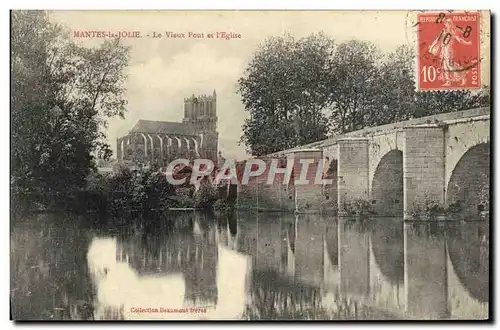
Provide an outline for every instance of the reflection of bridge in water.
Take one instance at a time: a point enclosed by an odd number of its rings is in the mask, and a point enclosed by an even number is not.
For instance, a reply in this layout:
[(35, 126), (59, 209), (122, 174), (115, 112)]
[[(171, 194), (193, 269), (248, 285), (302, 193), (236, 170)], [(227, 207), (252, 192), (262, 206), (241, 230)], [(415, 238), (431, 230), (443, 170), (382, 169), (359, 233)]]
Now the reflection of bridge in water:
[[(186, 227), (177, 229), (171, 236), (149, 235), (144, 239), (131, 238), (118, 240), (116, 251), (117, 260), (128, 266), (138, 278), (171, 278), (155, 286), (156, 290), (172, 297), (162, 302), (171, 308), (186, 306), (206, 306), (215, 312), (204, 317), (219, 318), (287, 318), (308, 317), (319, 318), (328, 317), (359, 318), (366, 317), (360, 311), (365, 305), (379, 312), (370, 318), (402, 317), (422, 319), (459, 318), (479, 319), (488, 317), (488, 228), (486, 223), (480, 222), (466, 224), (446, 223), (406, 223), (394, 218), (360, 221), (343, 221), (311, 215), (259, 214), (232, 217), (214, 222), (196, 215), (186, 221)], [(151, 303), (155, 289), (149, 288), (149, 298), (143, 301)]]

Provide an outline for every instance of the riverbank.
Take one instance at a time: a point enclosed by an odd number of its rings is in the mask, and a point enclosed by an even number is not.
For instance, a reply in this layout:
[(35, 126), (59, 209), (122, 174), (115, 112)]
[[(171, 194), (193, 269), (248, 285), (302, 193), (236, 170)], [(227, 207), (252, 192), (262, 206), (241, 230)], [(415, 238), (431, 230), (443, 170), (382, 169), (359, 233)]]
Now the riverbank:
[(201, 182), (199, 186), (184, 187), (178, 188), (169, 184), (164, 176), (160, 173), (147, 170), (130, 170), (125, 167), (116, 172), (110, 173), (94, 173), (87, 178), (85, 186), (75, 191), (43, 191), (17, 192), (13, 194), (11, 208), (14, 219), (25, 214), (36, 213), (47, 213), (63, 211), (81, 215), (92, 215), (97, 223), (102, 222), (109, 223), (110, 219), (117, 219), (121, 222), (139, 225), (143, 222), (147, 223), (152, 219), (164, 218), (165, 213), (171, 211), (204, 211), (224, 213), (231, 211), (234, 207), (230, 200), (207, 180)]

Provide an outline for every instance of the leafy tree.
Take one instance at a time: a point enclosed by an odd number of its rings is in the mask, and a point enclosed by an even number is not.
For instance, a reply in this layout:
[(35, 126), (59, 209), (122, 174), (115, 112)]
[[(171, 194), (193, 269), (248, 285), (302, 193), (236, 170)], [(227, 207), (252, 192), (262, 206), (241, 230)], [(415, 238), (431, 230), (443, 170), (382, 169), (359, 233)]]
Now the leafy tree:
[(94, 173), (86, 178), (87, 184), (85, 192), (88, 192), (106, 201), (107, 210), (108, 214), (129, 219), (139, 216), (152, 218), (156, 215), (168, 209), (171, 205), (170, 197), (176, 195), (175, 187), (168, 182), (164, 174), (147, 170), (132, 171), (124, 166), (111, 175), (103, 175)]
[(238, 83), (238, 89), (246, 110), (250, 112), (250, 117), (243, 126), (243, 135), (240, 141), (246, 145), (249, 152), (255, 156), (267, 154), (324, 139), (329, 134), (341, 134), (371, 126), (376, 126), (434, 114), (464, 110), (490, 105), (488, 88), (477, 91), (418, 92), (416, 88), (414, 60), (415, 56), (414, 50), (406, 45), (399, 46), (393, 53), (383, 54), (373, 43), (357, 40), (350, 40), (335, 46), (333, 40), (322, 34), (313, 34), (306, 38), (296, 39), (289, 35), (267, 39), (258, 49)]
[(104, 142), (107, 119), (114, 116), (123, 116), (125, 112), (124, 87), (126, 76), (124, 70), (128, 64), (128, 49), (121, 45), (118, 40), (107, 41), (96, 48), (84, 48), (74, 43), (67, 32), (60, 26), (51, 22), (47, 13), (40, 11), (13, 11), (11, 33), (11, 85), (12, 169), (11, 180), (15, 189), (26, 192), (60, 192), (71, 191), (84, 185), (86, 177), (95, 166), (94, 154), (99, 154), (104, 158), (111, 156), (110, 147)]
[(489, 92), (485, 89), (478, 92), (458, 91), (417, 92), (416, 88), (414, 60), (416, 56), (413, 49), (406, 45), (400, 46), (393, 52), (383, 56), (373, 44), (362, 41), (349, 41), (338, 46), (337, 51), (332, 61), (331, 74), (338, 79), (332, 79), (330, 96), (331, 102), (331, 116), (333, 132), (340, 134), (368, 127), (382, 125), (424, 116), (442, 113), (465, 110), (489, 105)]
[[(337, 129), (336, 132), (343, 133), (369, 126), (377, 126), (429, 115), (471, 109), (490, 105), (488, 89), (483, 89), (478, 92), (465, 91), (453, 91), (419, 92), (415, 89), (416, 83), (414, 74), (415, 70), (414, 62), (416, 54), (413, 49), (407, 45), (402, 45), (393, 52), (386, 55), (373, 71), (374, 78), (367, 79), (361, 98), (368, 98), (372, 102), (365, 103), (364, 107), (357, 110), (358, 115), (353, 118), (347, 118), (350, 126), (348, 130)], [(364, 71), (367, 66), (371, 67), (374, 62), (371, 58), (378, 58), (379, 52), (375, 47), (364, 47), (367, 52), (363, 59), (357, 63), (350, 61), (343, 63), (355, 72)], [(348, 92), (361, 90), (349, 84), (340, 83), (332, 86), (341, 96), (337, 96), (347, 103), (345, 95), (352, 95)], [(341, 67), (342, 62), (338, 62), (339, 67), (333, 70), (342, 76), (342, 72), (347, 69)], [(339, 117), (335, 117), (335, 108), (333, 108), (332, 118), (335, 123), (339, 121)], [(374, 82), (370, 90), (370, 81)]]
[(366, 124), (368, 126), (375, 126), (425, 116), (449, 112), (458, 111), (487, 106), (489, 106), (489, 93), (487, 87), (478, 92), (464, 91), (452, 91), (418, 92), (415, 87), (416, 83), (414, 75), (415, 69), (414, 60), (416, 55), (414, 49), (407, 45), (401, 45), (395, 52), (388, 54), (386, 59), (382, 64), (380, 72), (380, 81), (377, 96), (377, 101), (378, 105), (370, 119)]
[(414, 63), (414, 53), (413, 49), (405, 45), (399, 47), (393, 52), (387, 55), (378, 68), (376, 83), (376, 92), (374, 96), (375, 105), (367, 117), (367, 121), (362, 124), (365, 126), (376, 126), (406, 120), (414, 116), (415, 106), (415, 82), (413, 78)]
[(334, 49), (334, 41), (322, 34), (313, 35), (306, 38), (296, 39), (290, 35), (268, 38), (257, 51), (242, 77), (238, 81), (238, 89), (246, 110), (250, 112), (250, 118), (245, 121), (241, 141), (248, 147), (248, 151), (253, 155), (261, 155), (326, 138), (327, 132), (327, 119), (322, 111), (327, 103), (328, 69), (328, 61)]
[(418, 92), (415, 98), (415, 117), (419, 117), (442, 113), (452, 112), (490, 106), (490, 96), (489, 89), (483, 88), (481, 91), (473, 92), (464, 90), (452, 91), (420, 92)]
[(377, 104), (376, 102), (379, 85), (379, 70), (378, 66), (381, 60), (381, 54), (374, 44), (364, 41), (353, 40), (340, 44), (330, 62), (331, 63), (329, 73), (332, 77), (328, 93), (328, 97), (331, 105), (331, 120), (334, 132), (339, 133), (344, 133), (362, 128), (369, 119)]
[(145, 182), (147, 199), (146, 208), (147, 206), (146, 212), (162, 210), (169, 207), (170, 202), (169, 197), (176, 194), (175, 189), (173, 185), (169, 183), (166, 177), (163, 173), (157, 172), (149, 172), (147, 176)]

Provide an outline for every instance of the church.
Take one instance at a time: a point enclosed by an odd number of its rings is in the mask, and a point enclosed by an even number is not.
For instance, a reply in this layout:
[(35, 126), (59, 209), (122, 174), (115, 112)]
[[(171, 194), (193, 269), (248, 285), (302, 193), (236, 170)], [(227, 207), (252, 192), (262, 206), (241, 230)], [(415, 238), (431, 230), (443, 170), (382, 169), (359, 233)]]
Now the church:
[(193, 95), (184, 99), (184, 117), (182, 122), (175, 122), (144, 120), (139, 120), (127, 135), (117, 139), (117, 161), (131, 165), (150, 165), (156, 168), (165, 167), (173, 160), (181, 158), (192, 159), (200, 158), (209, 159), (216, 163), (218, 155), (218, 139), (216, 106), (217, 108), (217, 97), (215, 89), (212, 95)]

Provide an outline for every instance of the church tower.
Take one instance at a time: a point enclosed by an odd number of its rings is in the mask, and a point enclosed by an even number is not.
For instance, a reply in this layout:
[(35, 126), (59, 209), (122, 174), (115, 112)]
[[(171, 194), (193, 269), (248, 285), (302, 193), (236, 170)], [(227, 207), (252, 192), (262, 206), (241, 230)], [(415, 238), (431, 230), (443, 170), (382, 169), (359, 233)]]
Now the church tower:
[(190, 97), (184, 99), (184, 115), (183, 122), (192, 125), (195, 129), (197, 134), (203, 135), (203, 147), (202, 145), (203, 152), (202, 157), (217, 161), (218, 140), (217, 123), (217, 97), (215, 89), (212, 95), (201, 95), (195, 96), (194, 94)]
[(183, 122), (188, 123), (196, 127), (197, 133), (201, 133), (216, 132), (217, 126), (217, 112), (216, 114), (217, 98), (216, 91), (214, 90), (212, 95), (201, 95), (195, 96), (194, 94), (190, 97), (184, 99), (184, 117)]

